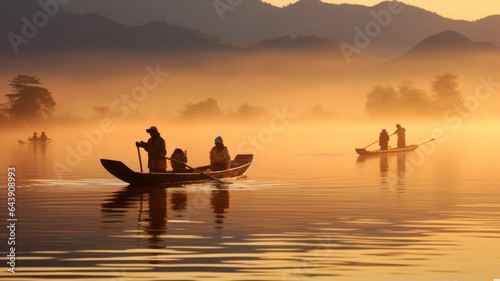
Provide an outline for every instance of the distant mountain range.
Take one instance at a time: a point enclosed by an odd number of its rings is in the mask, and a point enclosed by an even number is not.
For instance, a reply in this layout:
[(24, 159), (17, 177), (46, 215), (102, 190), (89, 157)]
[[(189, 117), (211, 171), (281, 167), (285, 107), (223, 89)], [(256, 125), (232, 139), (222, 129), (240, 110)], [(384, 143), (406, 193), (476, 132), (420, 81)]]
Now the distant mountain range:
[[(381, 59), (388, 59), (396, 57), (406, 52), (427, 37), (449, 30), (462, 34), (474, 41), (483, 42), (492, 42), (500, 47), (500, 15), (494, 15), (474, 22), (448, 19), (429, 11), (394, 1), (386, 1), (372, 7), (359, 5), (323, 3), (319, 0), (302, 0), (282, 8), (276, 7), (258, 0), (232, 1), (240, 4), (233, 7), (225, 0), (72, 0), (66, 7), (77, 13), (93, 12), (110, 17), (119, 22), (132, 25), (144, 24), (154, 20), (161, 20), (195, 29), (206, 34), (214, 35), (226, 42), (238, 45), (248, 46), (262, 41), (284, 36), (315, 35), (329, 39), (338, 44), (344, 43), (353, 44), (356, 34), (355, 27), (364, 30), (372, 22), (377, 22), (376, 15), (386, 14), (391, 6), (398, 5), (393, 9), (401, 12), (391, 14), (387, 26), (381, 26), (380, 31), (363, 50), (363, 54), (369, 57)], [(215, 3), (227, 4), (217, 8)]]
[(431, 36), (425, 39), (418, 44), (404, 55), (405, 56), (425, 55), (430, 53), (445, 52), (453, 54), (456, 52), (477, 52), (475, 53), (484, 52), (496, 52), (500, 51), (500, 47), (497, 46), (489, 42), (474, 42), (465, 36), (454, 31), (447, 31)]
[[(35, 26), (33, 15), (44, 11), (35, 0), (2, 0), (0, 4), (0, 34), (6, 35), (0, 42), (0, 54), (13, 54), (13, 41), (21, 53), (28, 53), (67, 50), (113, 50), (174, 52), (196, 51), (293, 50), (304, 48), (329, 49), (341, 54), (340, 47), (343, 43), (356, 46), (357, 32), (368, 33), (368, 45), (360, 49), (363, 56), (379, 58), (393, 58), (403, 54), (409, 55), (424, 51), (446, 48), (479, 51), (500, 49), (491, 43), (475, 43), (470, 40), (500, 44), (500, 16), (492, 16), (476, 22), (453, 21), (415, 7), (393, 2), (384, 2), (374, 7), (326, 4), (318, 0), (303, 0), (283, 8), (279, 8), (254, 0), (245, 0), (238, 6), (226, 11), (222, 22), (213, 5), (213, 1), (201, 0), (73, 0), (67, 7), (78, 13), (89, 9), (102, 15), (90, 13), (79, 15), (66, 11), (53, 16), (48, 15), (46, 24)], [(365, 29), (372, 22), (379, 22), (380, 33), (373, 37), (374, 30)], [(36, 30), (35, 34), (23, 34), (29, 24)], [(390, 15), (390, 7), (396, 5), (400, 13)], [(126, 26), (124, 22), (143, 25)], [(354, 27), (361, 28), (355, 32)]]

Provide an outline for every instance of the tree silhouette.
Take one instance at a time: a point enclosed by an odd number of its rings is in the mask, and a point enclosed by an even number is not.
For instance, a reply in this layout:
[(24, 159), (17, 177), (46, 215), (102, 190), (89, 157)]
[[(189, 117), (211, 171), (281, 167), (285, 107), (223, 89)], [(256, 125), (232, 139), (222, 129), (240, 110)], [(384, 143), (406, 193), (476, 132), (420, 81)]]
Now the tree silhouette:
[(415, 87), (415, 83), (410, 81), (403, 81), (399, 86), (398, 93), (399, 91), (399, 100), (401, 108), (404, 109), (407, 114), (419, 115), (428, 114), (432, 107), (432, 101), (428, 97), (425, 91)]
[(374, 86), (367, 96), (366, 110), (372, 115), (385, 116), (392, 114), (399, 109), (398, 94), (392, 86)]
[(3, 106), (5, 107), (3, 110), (10, 120), (21, 121), (37, 121), (47, 119), (51, 117), (56, 104), (50, 91), (45, 88), (41, 87), (41, 83), (38, 77), (26, 75), (18, 75), (12, 80), (11, 80), (9, 85), (12, 89), (12, 93), (4, 95), (8, 98), (8, 103)]
[(432, 90), (434, 94), (433, 96), (438, 106), (442, 108), (447, 108), (451, 107), (456, 104), (463, 105), (463, 100), (461, 95), (458, 89), (457, 75), (450, 72), (448, 72), (441, 74), (436, 76), (436, 77), (432, 84)]

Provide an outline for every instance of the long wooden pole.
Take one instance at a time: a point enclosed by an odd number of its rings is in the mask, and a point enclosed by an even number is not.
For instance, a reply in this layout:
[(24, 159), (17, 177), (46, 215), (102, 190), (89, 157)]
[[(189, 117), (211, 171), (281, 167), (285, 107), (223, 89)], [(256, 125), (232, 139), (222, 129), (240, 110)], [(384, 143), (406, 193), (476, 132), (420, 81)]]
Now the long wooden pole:
[(420, 146), (427, 143), (428, 143), (436, 140), (434, 138), (430, 140), (418, 145), (419, 146)]
[(140, 149), (137, 145), (138, 154), (139, 158), (140, 166), (141, 173), (143, 172), (142, 163), (140, 151)]
[(189, 168), (199, 173), (220, 183), (224, 183), (224, 182), (218, 179), (203, 172), (199, 170), (188, 165), (187, 164), (177, 160), (166, 157), (164, 157), (164, 158), (180, 164), (184, 165)]

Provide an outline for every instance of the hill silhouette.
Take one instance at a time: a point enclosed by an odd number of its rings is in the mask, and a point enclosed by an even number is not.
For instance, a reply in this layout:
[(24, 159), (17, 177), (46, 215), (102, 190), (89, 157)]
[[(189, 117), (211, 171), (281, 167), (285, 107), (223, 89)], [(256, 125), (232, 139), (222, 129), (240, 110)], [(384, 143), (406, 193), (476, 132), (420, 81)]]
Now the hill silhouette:
[[(235, 46), (223, 42), (214, 36), (210, 36), (185, 27), (164, 22), (151, 22), (138, 26), (126, 26), (100, 15), (89, 13), (82, 15), (78, 15), (65, 11), (50, 19), (46, 25), (37, 28), (31, 20), (31, 15), (42, 10), (35, 1), (8, 1), (0, 3), (0, 10), (12, 12), (8, 16), (0, 19), (0, 33), (5, 34), (15, 34), (28, 42), (18, 44), (19, 53), (26, 53), (54, 51), (74, 51), (109, 50), (118, 51), (122, 50), (143, 51), (209, 51), (236, 50)], [(14, 51), (10, 39), (0, 41), (0, 53), (13, 55)], [(23, 29), (27, 25), (33, 25), (36, 29), (35, 35), (30, 38), (23, 34)], [(29, 24), (20, 19), (28, 18)]]
[[(356, 33), (353, 28), (364, 29), (368, 23), (375, 20), (373, 14), (387, 10), (389, 5), (394, 5), (395, 1), (386, 1), (371, 7), (360, 5), (323, 3), (319, 0), (302, 0), (281, 8), (256, 0), (247, 0), (225, 12), (221, 20), (213, 5), (213, 1), (197, 0), (171, 0), (167, 1), (147, 0), (140, 1), (140, 6), (136, 0), (73, 0), (67, 7), (78, 13), (85, 13), (89, 11), (105, 15), (125, 24), (144, 24), (153, 20), (170, 22), (192, 28), (204, 33), (216, 36), (225, 42), (245, 46), (253, 45), (261, 41), (284, 36), (315, 35), (327, 38), (338, 44), (345, 42), (351, 44)], [(495, 15), (476, 21), (453, 20), (411, 5), (400, 3), (401, 13), (393, 14), (390, 21), (362, 52), (367, 56), (380, 59), (390, 59), (401, 55), (429, 36), (449, 30), (453, 30), (479, 42), (491, 42), (500, 46), (500, 16)]]
[[(386, 13), (393, 1), (383, 2), (373, 7), (345, 4), (338, 5), (325, 3), (319, 0), (302, 0), (282, 8), (276, 7), (258, 0), (247, 0), (225, 13), (222, 22), (210, 1), (190, 0), (175, 0), (167, 1), (145, 0), (140, 4), (134, 0), (110, 0), (106, 1), (88, 0), (74, 0), (62, 8), (71, 10), (61, 11), (49, 20), (28, 43), (19, 44), (19, 50), (24, 53), (69, 50), (84, 51), (99, 50), (151, 52), (228, 51), (242, 50), (241, 46), (250, 46), (253, 50), (315, 48), (338, 51), (341, 43), (353, 44), (356, 33), (354, 27), (362, 28), (368, 23), (376, 21), (376, 17)], [(447, 48), (465, 51), (469, 48), (478, 49), (495, 49), (493, 44), (472, 42), (467, 37), (476, 42), (500, 42), (500, 23), (500, 16), (491, 16), (475, 22), (455, 21), (409, 5), (398, 3), (401, 13), (390, 15), (387, 25), (381, 27), (379, 34), (370, 39), (369, 45), (356, 55), (380, 59), (394, 58), (404, 54)], [(36, 0), (19, 1), (5, 0), (0, 3), (0, 11), (10, 11), (0, 16), (0, 34), (14, 33), (22, 36), (23, 18), (31, 20), (33, 15), (42, 9)], [(11, 42), (5, 37), (0, 42), (0, 54), (14, 54)], [(94, 13), (109, 14), (113, 19)], [(142, 24), (128, 26), (123, 22)], [(116, 10), (117, 5), (121, 5), (122, 9)]]
[(498, 52), (500, 55), (500, 47), (488, 42), (476, 42), (472, 41), (467, 37), (455, 31), (445, 31), (427, 38), (422, 41), (400, 58), (400, 59), (404, 59), (412, 57), (423, 56), (433, 54), (455, 55), (459, 53), (463, 55), (470, 54), (475, 54), (489, 52)]

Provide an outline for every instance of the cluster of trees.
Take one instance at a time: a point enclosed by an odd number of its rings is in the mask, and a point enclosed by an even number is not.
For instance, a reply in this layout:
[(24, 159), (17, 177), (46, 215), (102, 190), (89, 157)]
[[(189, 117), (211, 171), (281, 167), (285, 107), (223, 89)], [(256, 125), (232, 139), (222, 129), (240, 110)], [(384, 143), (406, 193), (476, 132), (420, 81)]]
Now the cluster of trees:
[(457, 75), (449, 72), (437, 75), (432, 83), (432, 94), (428, 95), (424, 90), (416, 88), (415, 83), (408, 81), (403, 82), (396, 87), (390, 86), (374, 86), (367, 96), (366, 108), (370, 115), (379, 117), (390, 116), (396, 114), (400, 114), (418, 116), (422, 116), (437, 113), (441, 113), (445, 110), (455, 106), (463, 106), (463, 99), (458, 89)]
[(42, 121), (52, 118), (56, 103), (50, 91), (42, 86), (39, 78), (35, 76), (23, 75), (17, 75), (14, 79), (9, 81), (9, 85), (11, 88), (11, 93), (4, 95), (9, 99), (7, 103), (1, 105), (0, 110), (0, 121), (13, 123), (16, 122), (26, 122), (30, 123)]

